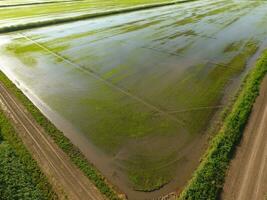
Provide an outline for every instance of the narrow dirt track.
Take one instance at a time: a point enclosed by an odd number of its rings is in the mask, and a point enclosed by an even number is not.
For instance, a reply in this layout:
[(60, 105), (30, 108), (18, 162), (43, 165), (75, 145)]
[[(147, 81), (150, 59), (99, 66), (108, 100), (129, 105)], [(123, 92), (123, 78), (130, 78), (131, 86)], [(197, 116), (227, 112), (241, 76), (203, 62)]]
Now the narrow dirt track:
[(226, 200), (263, 200), (267, 198), (267, 130), (267, 76), (263, 82), (261, 87), (260, 96), (258, 97), (253, 109), (252, 113), (244, 133), (241, 143), (237, 149), (236, 154), (230, 165), (226, 180), (221, 197), (221, 199)]
[(0, 83), (0, 97), (1, 105), (4, 110), (10, 118), (19, 135), (22, 139), (28, 150), (30, 151), (42, 170), (48, 178), (56, 192), (58, 193), (60, 199), (87, 200), (101, 200), (105, 199), (102, 195), (96, 188), (80, 170), (75, 166), (71, 162), (67, 155), (49, 138), (41, 127), (40, 127), (26, 110), (10, 92)]

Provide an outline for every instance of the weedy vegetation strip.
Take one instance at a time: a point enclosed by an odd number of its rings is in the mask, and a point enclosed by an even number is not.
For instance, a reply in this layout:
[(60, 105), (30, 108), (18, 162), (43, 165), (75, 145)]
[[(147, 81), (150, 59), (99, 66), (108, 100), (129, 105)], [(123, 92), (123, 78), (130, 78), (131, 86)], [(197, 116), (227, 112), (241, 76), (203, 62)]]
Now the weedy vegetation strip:
[(236, 145), (240, 140), (245, 126), (248, 120), (254, 103), (260, 91), (260, 85), (267, 71), (267, 51), (265, 51), (245, 78), (235, 102), (234, 103), (219, 132), (212, 140), (210, 146), (204, 156), (198, 168), (194, 173), (192, 178), (181, 194), (178, 199), (183, 200), (216, 199), (224, 183), (225, 174)]
[(25, 147), (22, 141), (18, 136), (13, 127), (10, 123), (9, 120), (1, 110), (0, 113), (0, 199), (10, 200), (17, 199), (36, 199), (43, 200), (58, 199), (47, 179), (43, 173), (40, 170), (37, 163), (32, 157)]
[(69, 156), (71, 160), (94, 184), (105, 196), (112, 200), (117, 200), (121, 199), (114, 188), (108, 182), (100, 173), (84, 156), (77, 147), (73, 145), (69, 139), (49, 121), (29, 99), (6, 77), (4, 73), (0, 71), (0, 80), (20, 101), (32, 115), (38, 124), (42, 126), (49, 135), (62, 150)]
[(81, 14), (81, 15), (67, 17), (41, 21), (31, 22), (23, 24), (19, 24), (15, 25), (0, 27), (0, 33), (4, 33), (18, 31), (35, 28), (48, 26), (58, 24), (72, 22), (76, 21), (89, 19), (94, 18), (107, 16), (112, 15), (125, 13), (130, 12), (138, 11), (142, 10), (155, 8), (159, 7), (172, 5), (176, 4), (185, 3), (191, 1), (196, 1), (194, 0), (182, 0), (178, 1), (177, 1), (158, 3), (145, 5), (137, 6), (115, 10), (110, 10), (102, 12), (94, 13)]
[(13, 7), (28, 6), (37, 5), (52, 4), (56, 4), (68, 2), (73, 2), (70, 0), (63, 0), (61, 1), (56, 1), (40, 2), (36, 2), (22, 3), (12, 4), (0, 5), (0, 8), (6, 8)]

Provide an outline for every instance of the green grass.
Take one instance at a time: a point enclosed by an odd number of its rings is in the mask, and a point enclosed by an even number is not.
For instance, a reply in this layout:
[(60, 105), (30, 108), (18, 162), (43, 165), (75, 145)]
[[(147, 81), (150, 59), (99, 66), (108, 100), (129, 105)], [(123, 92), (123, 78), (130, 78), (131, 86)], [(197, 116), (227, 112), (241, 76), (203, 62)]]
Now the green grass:
[(0, 72), (0, 80), (12, 93), (16, 95), (16, 96), (32, 115), (38, 124), (39, 123), (45, 130), (53, 139), (60, 148), (69, 156), (71, 160), (95, 185), (102, 193), (110, 199), (114, 200), (116, 199), (120, 199), (117, 194), (115, 190), (106, 180), (94, 166), (88, 162), (88, 161), (79, 150), (78, 148), (71, 143), (69, 139), (64, 136), (62, 132), (57, 129), (34, 105), (31, 102), (2, 72)]
[[(105, 7), (102, 1), (97, 2), (95, 6), (90, 5), (93, 3), (83, 3), (73, 4), (71, 7), (69, 4), (65, 6), (64, 5), (54, 6), (46, 6), (43, 8), (39, 6), (34, 7), (18, 8), (17, 9), (11, 8), (5, 8), (5, 10), (0, 10), (0, 24), (1, 20), (23, 18), (33, 18), (29, 22), (25, 23), (18, 23), (14, 25), (9, 25), (0, 27), (0, 33), (12, 32), (21, 30), (34, 28), (47, 26), (57, 24), (71, 22), (93, 18), (111, 15), (125, 13), (140, 10), (170, 5), (187, 2), (191, 0), (170, 1), (154, 0), (146, 0), (128, 1), (119, 0), (115, 1), (108, 1), (104, 2), (107, 4)], [(53, 14), (60, 16), (61, 13), (66, 13), (70, 12), (74, 13), (79, 11), (83, 11), (83, 13), (73, 16), (60, 17), (52, 19), (48, 19), (40, 20), (41, 19), (34, 20), (34, 18), (41, 16), (41, 15), (46, 16)], [(105, 8), (104, 10), (100, 8)]]
[(47, 5), (20, 7), (15, 9), (13, 8), (8, 8), (0, 9), (0, 20), (9, 19), (13, 19), (25, 17), (33, 17), (46, 16), (65, 13), (83, 11), (96, 13), (100, 11), (105, 11), (113, 9), (130, 8), (128, 7), (141, 6), (155, 4), (167, 3), (174, 2), (178, 2), (180, 1), (166, 0), (98, 0), (94, 1), (90, 0), (85, 0), (81, 2), (81, 1), (70, 3), (62, 3)]
[(209, 148), (204, 156), (200, 165), (178, 199), (183, 200), (216, 199), (219, 192), (222, 189), (226, 170), (231, 159), (236, 145), (242, 136), (243, 130), (246, 124), (257, 96), (258, 97), (260, 85), (267, 71), (267, 51), (265, 51), (254, 67), (245, 79), (238, 96), (228, 116), (226, 117), (222, 127), (217, 135), (213, 139)]
[(57, 199), (57, 195), (53, 192), (52, 188), (44, 174), (41, 172), (35, 160), (34, 161), (29, 152), (27, 151), (20, 138), (16, 134), (14, 129), (7, 118), (5, 116), (1, 110), (0, 112), (0, 199), (11, 200), (23, 199), (36, 200), (44, 200)]

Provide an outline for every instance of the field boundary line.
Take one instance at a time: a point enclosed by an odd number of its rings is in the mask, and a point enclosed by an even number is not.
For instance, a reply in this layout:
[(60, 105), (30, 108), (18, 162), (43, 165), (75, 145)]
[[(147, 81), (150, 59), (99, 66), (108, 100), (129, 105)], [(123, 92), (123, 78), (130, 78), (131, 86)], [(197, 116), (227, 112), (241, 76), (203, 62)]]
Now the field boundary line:
[(153, 105), (139, 97), (116, 85), (109, 81), (105, 79), (95, 72), (93, 69), (89, 68), (88, 70), (84, 68), (86, 67), (81, 65), (80, 65), (74, 62), (69, 59), (64, 57), (58, 53), (55, 52), (49, 49), (43, 45), (25, 35), (26, 34), (20, 33), (17, 34), (20, 35), (20, 36), (32, 42), (44, 50), (58, 58), (64, 61), (74, 67), (79, 69), (85, 73), (90, 75), (94, 77), (96, 79), (104, 83), (110, 87), (120, 92), (129, 97), (146, 106), (152, 110), (175, 121), (181, 125), (185, 125), (183, 121), (178, 119), (174, 116), (163, 110), (162, 110), (154, 105)]
[[(157, 52), (164, 54), (171, 55), (169, 56), (174, 56), (182, 58), (188, 58), (182, 53), (175, 53), (166, 51), (163, 49), (156, 49), (152, 47), (141, 46), (140, 48), (142, 48)], [(211, 59), (203, 59), (201, 60), (207, 63), (205, 64), (210, 64), (215, 65), (219, 67), (233, 69), (231, 70), (236, 70), (235, 68), (230, 66), (231, 65), (227, 65), (222, 63), (217, 63), (215, 62)]]
[(202, 110), (211, 109), (222, 108), (226, 105), (219, 105), (217, 106), (208, 106), (198, 107), (186, 109), (174, 111), (170, 111), (167, 113), (180, 113), (194, 111)]

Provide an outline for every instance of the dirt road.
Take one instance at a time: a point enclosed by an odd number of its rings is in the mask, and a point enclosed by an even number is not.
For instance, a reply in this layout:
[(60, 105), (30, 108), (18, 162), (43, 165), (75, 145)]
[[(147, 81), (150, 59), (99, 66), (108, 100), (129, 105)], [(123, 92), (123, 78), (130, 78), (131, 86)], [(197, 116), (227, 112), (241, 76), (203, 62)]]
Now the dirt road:
[(82, 172), (72, 164), (67, 155), (50, 139), (39, 125), (35, 121), (26, 110), (18, 101), (0, 82), (0, 96), (1, 106), (10, 117), (19, 135), (22, 139), (27, 148), (32, 154), (37, 161), (42, 171), (46, 174), (53, 186), (55, 190), (59, 195), (60, 199), (65, 199), (80, 200), (84, 199), (89, 200), (103, 200), (104, 198), (101, 194)]
[(257, 99), (247, 126), (244, 133), (241, 143), (236, 152), (235, 158), (232, 161), (227, 175), (226, 180), (221, 197), (221, 199), (226, 200), (261, 200), (266, 199), (267, 191), (267, 76), (263, 82), (260, 93), (260, 95)]

